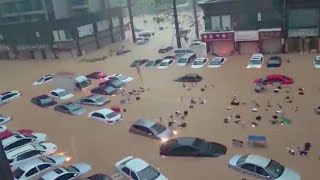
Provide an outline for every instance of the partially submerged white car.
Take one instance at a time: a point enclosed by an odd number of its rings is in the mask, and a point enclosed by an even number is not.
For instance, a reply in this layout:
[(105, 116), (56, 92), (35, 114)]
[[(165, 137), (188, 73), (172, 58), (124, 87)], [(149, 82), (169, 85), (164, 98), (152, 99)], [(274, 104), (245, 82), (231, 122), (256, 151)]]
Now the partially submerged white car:
[(119, 74), (115, 74), (105, 77), (104, 80), (106, 81), (112, 79), (114, 77), (115, 77), (124, 82), (125, 83), (129, 82), (135, 79), (132, 77), (131, 77), (118, 73)]
[(50, 90), (49, 96), (53, 97), (54, 98), (58, 98), (62, 100), (64, 100), (72, 98), (74, 95), (66, 90), (61, 88), (57, 88), (59, 89), (55, 89), (51, 91)]
[(299, 174), (293, 170), (290, 169), (283, 166), (279, 163), (271, 159), (263, 157), (258, 155), (249, 154), (247, 155), (237, 155), (233, 156), (229, 162), (229, 167), (247, 174), (250, 174), (257, 177), (258, 179), (279, 180), (301, 180), (301, 178)]
[(0, 113), (0, 125), (1, 125), (8, 122), (9, 121), (13, 119), (9, 116), (1, 115)]
[(173, 59), (164, 59), (158, 66), (157, 68), (160, 69), (166, 69), (174, 63), (176, 61)]
[(226, 61), (227, 59), (223, 57), (216, 57), (212, 59), (208, 66), (208, 68), (218, 68), (222, 66)]
[(191, 68), (196, 69), (198, 69), (204, 67), (205, 65), (208, 61), (208, 59), (206, 58), (198, 58), (192, 63)]
[(50, 74), (43, 76), (38, 80), (33, 83), (33, 85), (40, 85), (44, 84), (53, 80), (53, 78), (54, 74)]
[(161, 174), (158, 170), (148, 163), (143, 160), (142, 159), (133, 157), (132, 155), (121, 160), (115, 164), (115, 166), (118, 172), (123, 176), (131, 180), (168, 180), (165, 176)]
[(22, 164), (14, 170), (13, 171), (13, 175), (15, 179), (16, 180), (32, 180), (36, 179), (40, 176), (47, 172), (52, 170), (60, 166), (65, 162), (66, 158), (65, 156), (61, 155), (52, 155), (46, 157), (44, 156), (33, 159)]
[(57, 147), (55, 144), (51, 143), (42, 143), (40, 144), (33, 144), (35, 145), (29, 144), (25, 145), (19, 148), (14, 150), (7, 153), (6, 153), (11, 169), (14, 169), (18, 167), (19, 165), (32, 159), (35, 158), (43, 156), (47, 156), (52, 154), (56, 152), (57, 148)]
[(46, 141), (48, 138), (46, 134), (40, 133), (34, 133), (31, 135), (26, 135), (18, 134), (14, 134), (2, 140), (3, 147), (5, 151), (5, 152), (9, 152), (19, 148), (25, 145), (30, 144), (37, 144)]
[(248, 66), (247, 64), (247, 68), (261, 68), (264, 60), (264, 56), (261, 54), (253, 54), (250, 60)]
[(6, 131), (7, 130), (7, 126), (3, 125), (0, 125), (0, 133)]
[(119, 114), (110, 109), (106, 108), (98, 110), (89, 113), (88, 118), (95, 119), (102, 122), (110, 124), (114, 124), (118, 122), (122, 119), (122, 116)]
[(43, 175), (38, 179), (41, 180), (72, 180), (79, 179), (79, 177), (85, 174), (91, 170), (92, 168), (89, 164), (83, 163), (76, 163), (76, 164), (69, 166), (63, 166), (55, 169)]
[(16, 90), (10, 90), (12, 91), (8, 91), (0, 94), (0, 105), (3, 104), (7, 103), (14, 99), (16, 99), (22, 96), (22, 93), (20, 91)]
[(316, 56), (313, 63), (315, 68), (319, 69), (320, 67), (320, 56)]

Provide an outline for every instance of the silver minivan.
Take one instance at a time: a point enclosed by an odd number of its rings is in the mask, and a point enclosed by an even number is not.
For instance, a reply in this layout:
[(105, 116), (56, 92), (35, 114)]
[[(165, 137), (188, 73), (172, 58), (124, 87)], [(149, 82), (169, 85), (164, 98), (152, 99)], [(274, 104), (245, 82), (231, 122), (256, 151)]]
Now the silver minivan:
[(195, 53), (189, 53), (185, 54), (179, 58), (177, 62), (177, 66), (186, 66), (188, 64), (193, 62), (197, 57)]

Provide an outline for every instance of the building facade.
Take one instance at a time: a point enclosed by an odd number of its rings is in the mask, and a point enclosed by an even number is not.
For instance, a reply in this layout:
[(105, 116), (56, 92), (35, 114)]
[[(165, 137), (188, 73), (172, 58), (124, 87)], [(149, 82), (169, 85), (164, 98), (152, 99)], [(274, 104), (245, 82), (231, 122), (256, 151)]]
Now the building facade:
[(0, 59), (44, 59), (65, 58), (79, 56), (111, 43), (125, 38), (122, 11), (122, 7), (116, 7), (110, 8), (109, 0), (18, 0), (0, 0)]
[[(236, 53), (241, 54), (264, 53), (276, 53), (291, 52), (297, 47), (310, 47), (312, 43), (312, 48), (319, 48), (319, 15), (320, 1), (314, 0), (305, 1), (301, 0), (214, 0), (210, 0), (199, 3), (199, 5), (204, 11), (205, 31), (202, 35), (202, 40), (207, 43), (208, 50), (218, 55), (228, 55)], [(306, 18), (312, 15), (311, 19)]]

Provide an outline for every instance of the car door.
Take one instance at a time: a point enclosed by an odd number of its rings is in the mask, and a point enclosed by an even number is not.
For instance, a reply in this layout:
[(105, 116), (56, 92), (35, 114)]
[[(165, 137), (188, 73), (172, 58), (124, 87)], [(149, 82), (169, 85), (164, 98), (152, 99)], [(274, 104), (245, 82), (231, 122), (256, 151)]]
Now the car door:
[(10, 93), (12, 94), (8, 94), (2, 97), (2, 101), (10, 101), (8, 100), (12, 99), (13, 96), (17, 94), (14, 93)]
[(102, 114), (98, 113), (94, 113), (93, 112), (92, 117), (101, 121), (106, 121), (106, 119)]
[(153, 133), (147, 128), (146, 127), (138, 126), (135, 128), (138, 130), (139, 134), (143, 135), (144, 136), (150, 137), (154, 137)]
[(246, 164), (242, 164), (241, 167), (240, 167), (243, 172), (248, 174), (255, 175), (256, 175), (256, 166), (255, 165), (248, 163), (244, 163)]
[(96, 103), (91, 99), (86, 99), (84, 100), (85, 104), (87, 104), (92, 105)]
[(175, 156), (195, 156), (196, 152), (195, 151), (192, 147), (184, 146), (180, 147), (177, 147), (170, 150), (170, 155)]
[(75, 178), (75, 176), (76, 178), (78, 174), (74, 173), (69, 173), (62, 175), (55, 179), (56, 180), (70, 180)]
[(130, 171), (130, 169), (126, 167), (122, 167), (121, 169), (123, 173), (121, 174), (123, 174), (129, 178), (130, 176), (131, 169)]
[(68, 113), (69, 113), (69, 112), (68, 108), (64, 106), (60, 106), (60, 108), (58, 108), (61, 112)]
[(139, 180), (138, 176), (137, 175), (134, 171), (130, 171), (130, 177), (134, 180)]
[(267, 180), (271, 180), (272, 179), (268, 172), (264, 169), (258, 166), (256, 166), (256, 173), (257, 177), (259, 177)]
[(25, 177), (28, 178), (30, 178), (39, 172), (40, 171), (36, 168), (38, 167), (35, 167), (29, 170), (29, 171), (25, 173)]

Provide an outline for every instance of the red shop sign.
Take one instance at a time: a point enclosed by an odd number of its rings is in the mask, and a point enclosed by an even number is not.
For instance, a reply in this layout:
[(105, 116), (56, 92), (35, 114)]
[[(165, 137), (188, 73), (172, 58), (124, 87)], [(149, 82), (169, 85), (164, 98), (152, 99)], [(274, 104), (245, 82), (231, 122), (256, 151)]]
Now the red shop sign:
[(263, 32), (259, 32), (259, 38), (262, 39), (268, 39), (277, 38), (281, 38), (281, 32), (279, 31), (261, 31)]
[(234, 38), (234, 33), (232, 32), (228, 32), (224, 33), (217, 33), (203, 34), (201, 35), (202, 39), (202, 41), (206, 42), (219, 41), (225, 41), (232, 40), (233, 42)]

